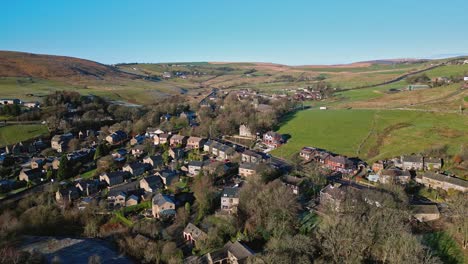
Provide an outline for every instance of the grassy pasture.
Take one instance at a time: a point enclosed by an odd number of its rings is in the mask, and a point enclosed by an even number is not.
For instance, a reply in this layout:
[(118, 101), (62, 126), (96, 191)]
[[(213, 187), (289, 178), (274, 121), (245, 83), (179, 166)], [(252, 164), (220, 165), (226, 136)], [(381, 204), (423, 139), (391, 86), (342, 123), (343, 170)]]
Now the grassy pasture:
[(0, 127), (0, 146), (4, 146), (10, 144), (12, 144), (27, 140), (32, 138), (37, 137), (48, 134), (48, 130), (46, 126), (42, 125), (13, 125), (11, 126)]
[(447, 144), (449, 153), (453, 154), (459, 151), (461, 144), (468, 142), (466, 131), (468, 124), (468, 117), (455, 114), (449, 114), (396, 110), (330, 110), (322, 111), (314, 109), (297, 112), (291, 120), (285, 122), (278, 131), (284, 134), (289, 134), (291, 137), (288, 143), (278, 149), (274, 150), (273, 154), (288, 159), (295, 153), (305, 146), (313, 146), (327, 149), (334, 152), (350, 156), (357, 156), (370, 161), (377, 159), (405, 154), (417, 153), (438, 144)]

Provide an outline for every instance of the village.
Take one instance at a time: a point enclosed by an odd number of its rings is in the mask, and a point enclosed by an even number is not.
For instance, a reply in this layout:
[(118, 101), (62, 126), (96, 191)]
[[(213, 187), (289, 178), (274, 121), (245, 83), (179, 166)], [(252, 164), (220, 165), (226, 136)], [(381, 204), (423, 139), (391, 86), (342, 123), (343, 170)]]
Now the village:
[[(102, 132), (89, 129), (74, 133), (56, 134), (49, 141), (37, 139), (26, 146), (21, 143), (6, 147), (1, 156), (2, 163), (21, 168), (16, 179), (4, 179), (0, 182), (2, 191), (8, 192), (18, 187), (25, 193), (39, 186), (58, 182), (58, 188), (55, 192), (56, 203), (63, 208), (74, 207), (84, 211), (88, 206), (98, 204), (102, 213), (118, 215), (123, 221), (132, 223), (149, 218), (169, 224), (177, 218), (178, 208), (191, 208), (196, 199), (191, 188), (195, 179), (212, 176), (217, 200), (216, 217), (236, 217), (243, 185), (256, 177), (269, 177), (278, 178), (284, 187), (298, 199), (306, 210), (324, 215), (330, 207), (339, 212), (341, 204), (349, 191), (373, 190), (378, 192), (381, 185), (419, 185), (432, 190), (451, 193), (468, 191), (468, 182), (453, 175), (443, 174), (443, 159), (436, 157), (426, 157), (419, 155), (407, 155), (369, 164), (357, 157), (348, 157), (315, 147), (305, 147), (298, 151), (299, 160), (292, 163), (272, 157), (268, 152), (287, 143), (287, 138), (271, 130), (261, 134), (251, 130), (245, 123), (238, 127), (237, 135), (221, 136), (217, 138), (208, 138), (184, 135), (177, 132), (149, 127), (143, 133), (130, 136), (122, 130), (109, 131), (107, 136), (99, 137)], [(197, 263), (203, 259), (212, 263), (223, 261), (230, 263), (239, 263), (256, 253), (240, 241), (227, 243), (222, 250), (189, 257), (186, 263)], [(418, 196), (411, 201), (414, 219), (420, 222), (433, 221), (441, 217), (442, 205)], [(182, 235), (188, 246), (197, 248), (197, 244), (208, 237), (208, 229), (189, 220)], [(324, 179), (323, 184), (307, 181), (305, 177), (301, 177), (301, 168), (312, 164)], [(180, 113), (178, 118), (186, 119), (189, 126), (198, 124), (197, 113), (186, 111)], [(49, 147), (55, 152), (56, 156), (43, 156), (36, 154)], [(161, 116), (162, 124), (171, 120), (174, 116), (167, 114)], [(241, 101), (249, 97), (248, 93), (241, 92), (236, 95)], [(272, 108), (266, 104), (262, 106), (254, 99), (254, 108)], [(235, 139), (249, 140), (250, 145), (239, 144)], [(110, 159), (102, 159), (106, 154)], [(84, 147), (77, 149), (76, 144)]]

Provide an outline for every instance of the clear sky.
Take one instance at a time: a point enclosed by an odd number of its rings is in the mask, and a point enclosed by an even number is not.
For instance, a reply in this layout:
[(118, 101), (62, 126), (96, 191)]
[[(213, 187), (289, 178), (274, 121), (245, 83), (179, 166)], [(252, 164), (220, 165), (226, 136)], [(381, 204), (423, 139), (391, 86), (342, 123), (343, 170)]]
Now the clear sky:
[(0, 23), (0, 50), (11, 50), (79, 57), (106, 63), (131, 62), (229, 61), (243, 61), (274, 62), (294, 65), (303, 64), (332, 64), (375, 59), (427, 57), (468, 53), (468, 0), (424, 0), (358, 0), (289, 0), (285, 1), (265, 0), (168, 0), (164, 1), (82, 0), (13, 0), (1, 2)]

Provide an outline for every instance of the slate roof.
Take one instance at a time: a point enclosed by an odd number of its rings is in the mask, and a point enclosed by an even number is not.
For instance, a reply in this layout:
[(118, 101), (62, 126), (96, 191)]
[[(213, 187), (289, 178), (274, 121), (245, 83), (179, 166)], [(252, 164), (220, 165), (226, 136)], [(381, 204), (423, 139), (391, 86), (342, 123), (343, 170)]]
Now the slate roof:
[(191, 223), (190, 223), (185, 227), (184, 232), (184, 233), (188, 233), (192, 235), (192, 237), (194, 240), (203, 239), (207, 237), (207, 234), (203, 231)]
[(128, 192), (137, 191), (139, 188), (139, 182), (137, 181), (133, 181), (135, 182), (131, 182), (113, 187), (109, 190), (108, 196), (115, 196), (119, 194), (121, 192), (130, 193)]
[(134, 162), (127, 165), (128, 166), (133, 170), (144, 169), (146, 169), (148, 165), (149, 164), (144, 163), (136, 162)]
[(239, 188), (235, 187), (228, 187), (224, 188), (222, 193), (222, 197), (235, 198), (239, 198)]
[(258, 158), (258, 159), (262, 158), (262, 154), (261, 156), (260, 154), (250, 150), (246, 150), (241, 154), (246, 155)]
[(418, 162), (422, 163), (423, 161), (423, 157), (418, 155), (409, 155), (405, 156), (402, 156), (401, 160), (403, 161), (401, 162), (410, 162), (414, 163)]
[(152, 202), (154, 205), (161, 206), (165, 204), (166, 203), (170, 203), (175, 204), (173, 200), (169, 196), (161, 194), (162, 193), (158, 193), (153, 197)]
[(252, 170), (256, 170), (257, 166), (258, 165), (254, 163), (250, 163), (244, 162), (245, 163), (240, 163), (239, 166), (239, 168), (244, 169)]
[(160, 177), (158, 176), (157, 176), (154, 175), (143, 178), (142, 180), (145, 180), (148, 184), (150, 188), (154, 189), (162, 186), (162, 182)]
[(202, 167), (204, 164), (204, 162), (203, 161), (199, 161), (193, 160), (195, 161), (190, 161), (188, 164), (188, 166)]
[(439, 211), (436, 205), (434, 204), (420, 204), (418, 205), (412, 205), (411, 208), (413, 213), (416, 214), (439, 214)]
[(248, 248), (239, 242), (237, 241), (233, 243), (229, 241), (228, 242), (225, 246), (225, 249), (229, 252), (234, 256), (236, 257), (238, 261), (244, 260), (253, 255), (253, 252)]
[(442, 182), (445, 182), (460, 186), (467, 188), (468, 188), (468, 181), (462, 179), (441, 174), (440, 173), (427, 172), (421, 176), (424, 177), (434, 180)]
[(424, 158), (424, 162), (429, 163), (434, 163), (439, 164), (441, 163), (441, 159), (440, 158), (426, 157), (428, 158)]
[(397, 169), (385, 169), (381, 171), (381, 175), (384, 176), (398, 177), (399, 176), (406, 176), (410, 177), (411, 175), (409, 171)]

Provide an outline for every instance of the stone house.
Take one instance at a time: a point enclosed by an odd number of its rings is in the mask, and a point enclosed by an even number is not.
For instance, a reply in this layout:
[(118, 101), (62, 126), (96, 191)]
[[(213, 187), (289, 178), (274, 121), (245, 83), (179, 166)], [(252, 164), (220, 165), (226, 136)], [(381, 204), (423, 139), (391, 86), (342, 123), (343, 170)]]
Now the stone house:
[(74, 186), (70, 186), (72, 187), (63, 188), (59, 189), (56, 193), (56, 201), (59, 202), (63, 201), (66, 202), (72, 202), (72, 201), (77, 199), (80, 197), (80, 193), (79, 189)]
[(407, 155), (405, 156), (401, 156), (401, 166), (403, 170), (423, 170), (424, 168), (424, 159), (422, 156), (416, 155)]
[(249, 150), (245, 150), (241, 155), (241, 160), (242, 162), (251, 163), (259, 163), (263, 161), (263, 159), (262, 155), (253, 151)]
[(46, 162), (46, 159), (44, 158), (33, 158), (31, 162), (31, 169), (38, 169), (36, 168), (42, 169), (44, 166)]
[(163, 159), (161, 155), (152, 155), (154, 156), (149, 156), (143, 159), (143, 163), (149, 164), (150, 165), (154, 168), (159, 167), (163, 165)]
[(119, 130), (112, 133), (105, 138), (108, 143), (114, 145), (123, 143), (126, 139), (127, 141), (128, 136), (124, 131), (120, 130)]
[(438, 158), (426, 157), (424, 159), (424, 169), (427, 170), (440, 170), (442, 166), (442, 159)]
[(154, 145), (162, 145), (168, 143), (169, 143), (169, 139), (171, 138), (171, 135), (166, 133), (162, 133), (164, 134), (161, 134), (154, 136)]
[(158, 177), (159, 176), (166, 187), (166, 188), (179, 180), (178, 173), (175, 171), (167, 169), (157, 172)]
[(185, 151), (181, 148), (170, 148), (169, 151), (169, 156), (173, 158), (171, 159), (178, 160), (182, 159), (185, 155)]
[(115, 172), (104, 173), (99, 176), (99, 180), (102, 181), (106, 182), (108, 186), (112, 186), (120, 184), (124, 182), (124, 180), (127, 176), (127, 172), (123, 171), (113, 171)]
[(193, 149), (198, 150), (203, 147), (205, 139), (198, 137), (189, 137), (187, 141), (187, 145), (186, 148), (189, 149)]
[(41, 169), (37, 168), (35, 169), (22, 169), (19, 175), (19, 180), (22, 181), (27, 181), (35, 182), (40, 181), (41, 177), (43, 176), (43, 172)]
[(75, 187), (79, 189), (82, 194), (86, 196), (89, 196), (93, 194), (98, 192), (99, 188), (99, 182), (96, 180), (81, 180), (75, 184)]
[(406, 184), (410, 182), (411, 176), (410, 172), (406, 170), (402, 170), (397, 168), (393, 168), (391, 169), (384, 169), (379, 172), (379, 181), (384, 184), (393, 183)]
[(322, 207), (326, 207), (331, 208), (331, 209), (336, 211), (340, 210), (341, 203), (342, 203), (345, 198), (345, 194), (346, 192), (341, 184), (329, 184), (320, 191), (319, 202), (320, 200), (320, 206)]
[(425, 173), (418, 175), (415, 180), (419, 183), (424, 185), (429, 188), (435, 189), (439, 188), (447, 191), (451, 189), (456, 190), (462, 192), (468, 192), (468, 181), (458, 178), (445, 175), (439, 173), (429, 172), (425, 172)]
[(239, 166), (239, 175), (243, 177), (249, 177), (255, 175), (257, 172), (257, 164), (253, 163), (240, 163)]
[(134, 147), (131, 150), (131, 152), (133, 156), (138, 158), (142, 156), (146, 153), (145, 146), (143, 145), (138, 145)]
[(127, 206), (127, 202), (132, 195), (136, 196), (137, 199), (132, 198), (128, 205), (134, 205), (135, 203), (139, 203), (143, 194), (144, 190), (139, 188), (139, 181), (135, 181), (115, 186), (109, 189), (107, 199), (109, 206)]
[(158, 193), (153, 197), (152, 202), (152, 214), (154, 218), (169, 218), (174, 217), (176, 213), (175, 208), (175, 204), (174, 202), (169, 196), (161, 194), (162, 193)]
[(235, 149), (229, 146), (222, 144), (218, 149), (218, 157), (216, 157), (220, 160), (228, 160), (233, 159), (236, 153)]
[(170, 146), (173, 147), (181, 146), (182, 147), (186, 145), (187, 141), (187, 137), (180, 135), (173, 135), (170, 139)]
[(207, 141), (203, 144), (203, 151), (206, 152), (211, 153), (212, 151), (212, 146), (218, 142), (211, 140), (209, 140)]
[(130, 145), (132, 146), (136, 145), (141, 144), (143, 143), (145, 139), (145, 135), (137, 135), (133, 137), (130, 141)]
[(418, 205), (412, 205), (412, 211), (413, 217), (417, 219), (420, 222), (424, 222), (436, 220), (440, 218), (440, 213), (437, 207), (437, 205), (433, 204), (420, 204)]
[(125, 206), (131, 206), (136, 205), (140, 202), (141, 198), (138, 196), (133, 194), (129, 196), (128, 196), (127, 200), (126, 198)]
[(189, 223), (185, 228), (183, 231), (183, 235), (185, 240), (190, 242), (191, 244), (196, 245), (197, 242), (203, 240), (207, 239), (207, 233), (206, 233), (191, 223)]
[(144, 189), (147, 192), (155, 192), (158, 190), (163, 188), (163, 183), (160, 177), (158, 176), (153, 175), (144, 178), (140, 180), (140, 188)]
[(196, 176), (201, 172), (203, 167), (205, 164), (205, 162), (201, 161), (190, 161), (188, 164), (188, 176)]
[(223, 189), (223, 191), (221, 195), (221, 211), (227, 212), (229, 214), (236, 214), (237, 212), (237, 208), (239, 204), (239, 188), (237, 187), (228, 187)]
[(133, 162), (133, 163), (128, 164), (123, 167), (122, 170), (128, 172), (134, 176), (138, 176), (141, 175), (149, 169), (149, 164), (137, 162)]
[(253, 134), (248, 126), (244, 124), (242, 124), (241, 126), (240, 124), (239, 131), (239, 135), (240, 137), (244, 137), (254, 139), (255, 137), (255, 135)]
[(51, 140), (51, 148), (55, 150), (60, 153), (65, 151), (67, 149), (69, 141), (72, 139), (73, 139), (73, 135), (70, 133), (66, 133), (68, 134), (59, 135), (55, 135)]

